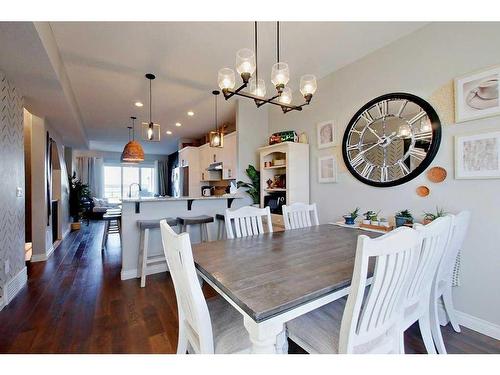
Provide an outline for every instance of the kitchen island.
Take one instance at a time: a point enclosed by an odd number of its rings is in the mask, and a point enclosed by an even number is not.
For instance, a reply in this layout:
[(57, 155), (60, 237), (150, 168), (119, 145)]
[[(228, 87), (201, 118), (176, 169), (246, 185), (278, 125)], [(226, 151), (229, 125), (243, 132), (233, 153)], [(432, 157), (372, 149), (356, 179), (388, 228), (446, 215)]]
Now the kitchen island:
[[(140, 239), (140, 231), (137, 224), (137, 220), (154, 220), (169, 217), (209, 215), (214, 217), (214, 222), (207, 225), (211, 241), (216, 239), (217, 227), (218, 223), (215, 219), (215, 214), (224, 214), (226, 207), (237, 208), (250, 204), (249, 199), (240, 195), (233, 195), (227, 194), (222, 196), (198, 197), (185, 197), (175, 198), (171, 197), (124, 199), (122, 205), (122, 225), (121, 230), (122, 260), (121, 279), (125, 280), (140, 277), (139, 247)], [(161, 255), (163, 251), (160, 230), (151, 230), (149, 240), (149, 256)], [(167, 270), (165, 261), (148, 267), (148, 274), (160, 273)], [(190, 238), (193, 243), (200, 243), (200, 231), (193, 227), (190, 231)]]

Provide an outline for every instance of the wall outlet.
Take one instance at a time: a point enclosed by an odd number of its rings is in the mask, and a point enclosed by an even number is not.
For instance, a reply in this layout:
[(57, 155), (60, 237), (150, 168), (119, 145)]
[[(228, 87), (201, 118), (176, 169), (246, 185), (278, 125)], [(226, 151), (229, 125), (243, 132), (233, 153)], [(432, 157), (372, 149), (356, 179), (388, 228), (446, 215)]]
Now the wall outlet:
[(21, 187), (17, 187), (16, 190), (16, 197), (23, 197), (23, 189)]
[(10, 271), (10, 261), (7, 259), (4, 264), (4, 268), (5, 274), (8, 274)]

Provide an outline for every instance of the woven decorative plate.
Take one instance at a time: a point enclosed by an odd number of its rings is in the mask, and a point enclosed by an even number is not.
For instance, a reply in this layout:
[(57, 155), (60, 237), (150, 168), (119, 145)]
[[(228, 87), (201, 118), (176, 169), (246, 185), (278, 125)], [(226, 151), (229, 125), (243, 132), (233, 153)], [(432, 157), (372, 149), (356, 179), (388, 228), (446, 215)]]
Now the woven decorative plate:
[(421, 197), (425, 197), (429, 195), (430, 191), (431, 190), (427, 187), (422, 185), (422, 186), (417, 187), (416, 191), (419, 196)]
[(444, 168), (440, 167), (437, 166), (432, 168), (427, 172), (427, 176), (430, 181), (434, 183), (439, 183), (445, 180), (447, 176), (447, 172)]

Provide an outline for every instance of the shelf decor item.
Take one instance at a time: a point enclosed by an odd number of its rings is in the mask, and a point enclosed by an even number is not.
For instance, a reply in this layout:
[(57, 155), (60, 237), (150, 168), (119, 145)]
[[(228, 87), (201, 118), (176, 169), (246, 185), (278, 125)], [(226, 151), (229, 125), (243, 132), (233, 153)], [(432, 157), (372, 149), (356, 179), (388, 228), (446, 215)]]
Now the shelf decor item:
[(500, 76), (500, 66), (497, 66), (459, 77), (454, 80), (455, 96), (455, 116), (456, 122), (462, 122), (482, 118), (500, 115), (499, 82)]
[(348, 214), (342, 216), (345, 220), (345, 224), (348, 225), (353, 225), (355, 224), (355, 220), (358, 216), (359, 208), (358, 206), (355, 210)]
[(500, 132), (492, 132), (473, 135), (467, 135), (455, 136), (455, 179), (493, 179), (500, 178)]
[(429, 169), (427, 173), (428, 180), (434, 183), (438, 183), (442, 182), (446, 179), (447, 175), (447, 170), (442, 167), (437, 166)]
[(397, 213), (396, 212), (395, 219), (396, 227), (398, 227), (406, 225), (412, 225), (414, 220), (413, 216), (412, 215), (408, 209), (404, 209)]
[(323, 122), (317, 124), (317, 139), (318, 149), (322, 149), (335, 146), (335, 137), (334, 124), (333, 119), (329, 121)]
[(281, 132), (273, 133), (269, 138), (269, 145), (273, 145), (278, 143), (287, 142), (298, 142), (298, 136), (296, 132), (294, 131), (283, 131)]
[[(241, 78), (242, 82), (241, 86), (235, 89), (236, 82), (234, 70), (229, 68), (220, 69), (218, 73), (218, 84), (226, 100), (236, 95), (253, 100), (258, 108), (266, 104), (271, 104), (281, 107), (283, 113), (287, 113), (293, 110), (302, 111), (303, 107), (309, 105), (317, 89), (316, 77), (311, 74), (305, 74), (300, 78), (299, 89), (305, 101), (302, 105), (292, 105), (292, 91), (287, 85), (290, 79), (290, 73), (288, 64), (284, 62), (280, 61), (280, 23), (277, 21), (276, 38), (277, 44), (276, 52), (277, 59), (271, 70), (271, 81), (277, 92), (270, 97), (266, 98), (266, 88), (264, 79), (259, 78), (258, 61), (258, 37), (257, 22), (254, 22), (254, 38), (255, 52), (247, 48), (240, 49), (236, 54), (236, 70)], [(248, 87), (250, 92), (242, 90)]]

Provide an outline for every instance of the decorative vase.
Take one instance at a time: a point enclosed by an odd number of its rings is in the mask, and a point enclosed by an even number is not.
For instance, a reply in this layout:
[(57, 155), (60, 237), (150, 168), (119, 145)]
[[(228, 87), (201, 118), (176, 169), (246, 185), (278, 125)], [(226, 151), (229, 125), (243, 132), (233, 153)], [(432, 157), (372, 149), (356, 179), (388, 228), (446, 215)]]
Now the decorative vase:
[(379, 226), (379, 221), (377, 220), (372, 220), (371, 219), (370, 224), (374, 226)]
[(367, 219), (364, 219), (362, 222), (364, 223), (362, 224), (369, 225), (371, 224), (371, 220)]
[(399, 216), (395, 216), (395, 220), (396, 226), (397, 227), (403, 226), (408, 223), (411, 224), (413, 223), (412, 219), (406, 218), (408, 217)]

